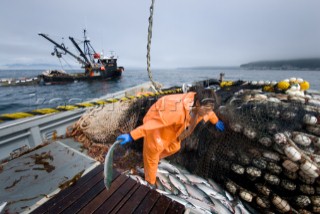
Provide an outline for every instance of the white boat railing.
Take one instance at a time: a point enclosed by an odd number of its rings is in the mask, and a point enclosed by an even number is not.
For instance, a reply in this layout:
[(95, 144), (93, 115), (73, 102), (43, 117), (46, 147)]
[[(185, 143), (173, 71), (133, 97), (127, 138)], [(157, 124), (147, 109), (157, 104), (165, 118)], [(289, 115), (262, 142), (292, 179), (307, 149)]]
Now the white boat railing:
[[(57, 136), (65, 136), (67, 127), (71, 125), (78, 120), (81, 116), (86, 110), (85, 108), (69, 111), (56, 113), (47, 115), (35, 116), (34, 117), (16, 120), (0, 124), (0, 161), (13, 158), (21, 153), (37, 146), (45, 142), (53, 139)], [(115, 93), (103, 96), (103, 97), (92, 100), (93, 101), (101, 99), (114, 98), (119, 98), (125, 96), (130, 96), (134, 95), (139, 92), (144, 91), (151, 91), (151, 84), (147, 82), (131, 88)]]

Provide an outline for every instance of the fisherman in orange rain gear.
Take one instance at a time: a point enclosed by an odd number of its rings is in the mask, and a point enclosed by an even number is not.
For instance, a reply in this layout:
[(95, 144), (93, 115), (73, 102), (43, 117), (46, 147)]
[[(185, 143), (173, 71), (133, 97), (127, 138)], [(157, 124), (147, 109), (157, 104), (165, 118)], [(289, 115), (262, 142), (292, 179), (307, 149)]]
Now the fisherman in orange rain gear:
[(118, 136), (117, 140), (121, 140), (121, 145), (129, 143), (144, 136), (143, 155), (145, 178), (146, 181), (154, 187), (156, 180), (156, 176), (159, 160), (180, 151), (180, 142), (191, 134), (198, 123), (202, 120), (206, 122), (209, 121), (216, 126), (217, 130), (224, 131), (224, 125), (222, 121), (221, 122), (213, 111), (216, 97), (214, 91), (210, 89), (203, 89), (196, 92), (191, 92), (184, 94), (168, 95), (161, 98), (154, 104), (151, 107), (143, 119), (143, 124), (130, 132), (130, 133)]

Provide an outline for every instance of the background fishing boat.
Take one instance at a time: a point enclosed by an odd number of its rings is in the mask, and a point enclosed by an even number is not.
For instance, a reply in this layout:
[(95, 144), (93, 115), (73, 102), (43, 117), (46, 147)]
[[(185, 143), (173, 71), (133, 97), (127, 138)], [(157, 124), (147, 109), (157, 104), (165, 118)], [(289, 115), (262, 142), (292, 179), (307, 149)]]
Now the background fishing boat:
[(78, 81), (84, 81), (101, 80), (117, 78), (121, 76), (124, 69), (123, 67), (117, 67), (117, 57), (113, 54), (108, 57), (103, 56), (103, 55), (96, 52), (92, 46), (89, 39), (86, 34), (86, 28), (83, 32), (84, 36), (84, 40), (79, 42), (84, 44), (82, 50), (79, 45), (73, 37), (68, 37), (79, 53), (78, 55), (69, 51), (67, 47), (63, 43), (59, 44), (47, 35), (42, 33), (38, 34), (55, 45), (54, 50), (50, 55), (55, 56), (60, 59), (65, 55), (69, 55), (76, 59), (81, 65), (81, 67), (85, 72), (69, 74), (64, 71), (46, 71), (38, 76), (40, 83), (45, 85), (52, 84), (61, 84), (73, 82)]

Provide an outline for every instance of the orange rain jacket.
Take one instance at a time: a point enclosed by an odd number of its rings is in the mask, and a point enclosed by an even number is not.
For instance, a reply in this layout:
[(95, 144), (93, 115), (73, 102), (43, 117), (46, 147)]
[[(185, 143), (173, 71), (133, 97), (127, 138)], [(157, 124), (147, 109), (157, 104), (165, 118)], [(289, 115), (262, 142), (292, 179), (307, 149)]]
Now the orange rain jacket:
[[(180, 150), (180, 145), (179, 136), (190, 124), (191, 117), (190, 114), (191, 106), (193, 106), (195, 93), (193, 91), (186, 94), (168, 95), (161, 98), (150, 108), (143, 120), (143, 124), (130, 132), (130, 134), (134, 140), (144, 137), (143, 155), (144, 162), (145, 180), (154, 185), (156, 181), (156, 176), (159, 160), (175, 153)], [(209, 119), (212, 124), (217, 124), (218, 119), (215, 113), (212, 111), (203, 117), (199, 116), (196, 122), (198, 124), (202, 119), (207, 122)]]

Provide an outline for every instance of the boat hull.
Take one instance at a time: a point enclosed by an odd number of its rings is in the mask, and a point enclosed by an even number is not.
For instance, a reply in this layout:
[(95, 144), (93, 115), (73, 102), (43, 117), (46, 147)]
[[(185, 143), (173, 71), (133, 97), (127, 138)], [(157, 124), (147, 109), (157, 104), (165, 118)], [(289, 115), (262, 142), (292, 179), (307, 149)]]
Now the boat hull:
[(119, 68), (115, 70), (106, 72), (102, 75), (99, 72), (98, 75), (94, 75), (90, 76), (91, 75), (86, 75), (83, 73), (68, 74), (62, 75), (54, 75), (50, 76), (46, 75), (39, 75), (38, 77), (40, 80), (40, 84), (45, 85), (61, 84), (65, 84), (74, 82), (85, 81), (86, 81), (107, 80), (119, 78), (122, 76), (123, 68), (119, 67), (121, 68)]

